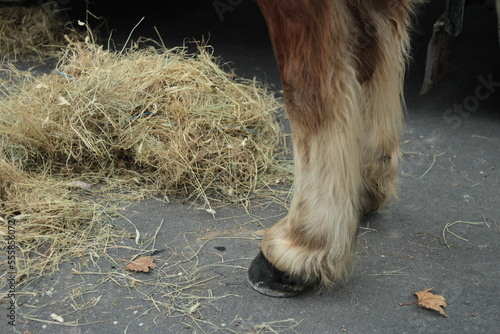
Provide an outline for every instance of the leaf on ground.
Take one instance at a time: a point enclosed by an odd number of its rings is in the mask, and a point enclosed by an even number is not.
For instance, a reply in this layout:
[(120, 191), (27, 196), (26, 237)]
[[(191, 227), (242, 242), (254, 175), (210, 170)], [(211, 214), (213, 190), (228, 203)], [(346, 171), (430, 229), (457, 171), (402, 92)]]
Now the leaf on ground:
[(131, 271), (140, 272), (149, 272), (151, 268), (152, 269), (156, 267), (156, 264), (153, 263), (154, 259), (155, 258), (149, 257), (141, 257), (137, 259), (128, 264), (125, 268), (126, 269)]
[(435, 288), (430, 288), (416, 293), (414, 293), (418, 299), (418, 306), (429, 309), (434, 310), (438, 312), (443, 316), (448, 317), (444, 311), (444, 309), (447, 305), (444, 297), (440, 295), (436, 295), (430, 292)]

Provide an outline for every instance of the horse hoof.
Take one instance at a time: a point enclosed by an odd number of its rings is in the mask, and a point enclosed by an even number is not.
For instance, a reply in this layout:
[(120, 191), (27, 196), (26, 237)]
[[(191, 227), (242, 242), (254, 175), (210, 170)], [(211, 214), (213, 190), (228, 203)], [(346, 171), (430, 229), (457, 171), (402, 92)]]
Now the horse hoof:
[(271, 297), (293, 297), (300, 293), (304, 290), (305, 286), (297, 281), (292, 279), (285, 273), (274, 267), (265, 257), (261, 251), (252, 262), (248, 270), (247, 278), (251, 287), (258, 292)]

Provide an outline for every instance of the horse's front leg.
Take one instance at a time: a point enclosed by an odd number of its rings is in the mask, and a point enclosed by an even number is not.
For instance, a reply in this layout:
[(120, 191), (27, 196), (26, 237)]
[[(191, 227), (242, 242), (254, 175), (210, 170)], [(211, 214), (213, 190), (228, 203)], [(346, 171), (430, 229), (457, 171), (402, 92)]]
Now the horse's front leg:
[[(361, 215), (385, 202), (393, 194), (399, 149), (398, 144), (401, 127), (400, 85), (404, 63), (403, 58), (408, 7), (391, 7), (391, 1), (376, 1), (365, 4), (357, 1), (333, 0), (319, 0), (312, 2), (305, 0), (258, 0), (260, 6), (268, 25), (281, 76), (287, 114), (291, 123), (294, 152), (295, 172), (294, 194), (288, 216), (265, 232), (260, 253), (251, 264), (248, 274), (249, 283), (256, 290), (270, 296), (293, 296), (309, 285), (318, 281), (324, 287), (349, 276), (354, 251), (357, 227)], [(369, 31), (365, 29), (367, 21), (373, 23)], [(375, 86), (389, 84), (387, 88)], [(399, 26), (398, 18), (404, 21)]]

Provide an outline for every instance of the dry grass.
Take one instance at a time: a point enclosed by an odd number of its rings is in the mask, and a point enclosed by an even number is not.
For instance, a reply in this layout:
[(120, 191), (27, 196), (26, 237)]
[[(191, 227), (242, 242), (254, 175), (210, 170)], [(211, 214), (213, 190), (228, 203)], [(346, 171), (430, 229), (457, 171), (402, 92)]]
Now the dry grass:
[[(200, 266), (207, 242), (193, 247), (187, 239), (193, 239), (185, 233), (182, 237), (186, 243), (183, 251), (179, 253), (174, 249), (168, 249), (154, 260), (158, 266), (147, 274), (130, 272), (124, 268), (124, 264), (141, 256), (153, 254), (157, 243), (156, 236), (144, 238), (139, 248), (131, 244), (133, 239), (126, 240), (118, 249), (111, 250), (116, 256), (109, 254), (93, 261), (77, 260), (71, 265), (72, 274), (79, 277), (70, 283), (71, 289), (65, 289), (60, 286), (67, 286), (68, 282), (55, 281), (50, 288), (42, 291), (25, 292), (26, 297), (37, 295), (37, 305), (26, 303), (19, 306), (19, 316), (32, 322), (71, 327), (81, 327), (93, 324), (109, 322), (109, 316), (107, 312), (89, 319), (87, 309), (98, 307), (113, 308), (128, 307), (122, 311), (130, 316), (119, 319), (125, 323), (124, 333), (136, 332), (139, 323), (150, 330), (158, 326), (167, 327), (174, 331), (172, 321), (176, 322), (180, 328), (194, 332), (207, 333), (227, 332), (232, 333), (298, 333), (295, 329), (301, 322), (290, 319), (255, 324), (253, 319), (236, 318), (230, 323), (221, 323), (220, 316), (228, 302), (245, 298), (239, 295), (214, 293), (219, 285), (220, 274), (209, 269), (215, 266), (232, 266), (230, 262), (223, 260)], [(67, 293), (60, 294), (61, 298), (52, 298), (52, 294), (62, 289)], [(47, 317), (56, 309), (60, 320)], [(120, 305), (119, 299), (127, 299), (126, 305)], [(234, 265), (234, 270), (245, 270), (239, 266)], [(108, 291), (105, 295), (102, 290), (105, 286)], [(180, 242), (176, 242), (176, 250)]]
[[(107, 212), (111, 211), (110, 205), (106, 208), (92, 200), (86, 199), (71, 187), (71, 184), (39, 175), (31, 175), (18, 169), (0, 160), (0, 235), (5, 236), (8, 232), (6, 227), (8, 220), (14, 231), (16, 270), (16, 278), (18, 282), (26, 281), (34, 276), (54, 270), (62, 261), (94, 251), (105, 249), (118, 235), (111, 226), (103, 221)], [(2, 250), (7, 244), (7, 240), (2, 238)]]
[(202, 199), (206, 209), (211, 209), (211, 196), (231, 202), (244, 201), (290, 174), (279, 159), (282, 136), (275, 120), (275, 111), (281, 107), (271, 93), (254, 81), (241, 79), (221, 69), (207, 47), (201, 47), (196, 55), (189, 55), (184, 48), (171, 50), (133, 47), (119, 53), (106, 51), (88, 40), (69, 43), (55, 71), (45, 75), (35, 75), (6, 65), (2, 66), (2, 96), (0, 102), (0, 216), (4, 227), (8, 221), (15, 221), (18, 249), (18, 280), (56, 267), (61, 260), (106, 246), (113, 237), (103, 218), (113, 202), (123, 198), (138, 199), (155, 194), (187, 197), (193, 200)]
[(71, 27), (69, 23), (63, 19), (63, 13), (59, 10), (55, 1), (39, 6), (26, 7), (22, 6), (9, 6), (0, 8), (0, 58), (7, 59), (12, 62), (20, 60), (27, 61), (41, 61), (48, 57), (55, 57), (65, 45), (64, 34), (69, 33)]
[(485, 222), (487, 221), (479, 222), (458, 221), (456, 221), (451, 223), (447, 223), (444, 227), (442, 232), (442, 236), (443, 242), (447, 248), (451, 248), (453, 246), (447, 242), (446, 233), (448, 233), (463, 241), (467, 242), (469, 241), (465, 238), (451, 231), (450, 228), (451, 227), (458, 224), (470, 225), (474, 226), (485, 225), (489, 228), (490, 227), (488, 223)]
[[(209, 48), (200, 46), (197, 54), (188, 54), (186, 49), (140, 48), (137, 44), (120, 52), (108, 52), (88, 39), (84, 42), (72, 41), (71, 36), (62, 41), (65, 25), (56, 19), (58, 12), (44, 8), (8, 8), (0, 12), (0, 53), (9, 63), (0, 64), (0, 213), (0, 251), (6, 255), (8, 227), (15, 226), (15, 272), (19, 287), (40, 275), (56, 270), (61, 262), (76, 257), (93, 259), (100, 254), (114, 262), (107, 252), (110, 246), (123, 253), (116, 240), (130, 235), (114, 230), (107, 220), (123, 202), (160, 194), (199, 200), (210, 213), (215, 199), (246, 204), (251, 196), (267, 194), (277, 180), (284, 181), (290, 177), (290, 166), (281, 161), (284, 139), (275, 120), (275, 112), (282, 107), (267, 89), (254, 80), (245, 80), (223, 70)], [(126, 280), (128, 289), (135, 289), (143, 299), (151, 301), (152, 307), (132, 322), (154, 309), (163, 315), (178, 317), (182, 322), (191, 319), (191, 326), (217, 329), (216, 325), (201, 316), (200, 309), (212, 308), (211, 302), (227, 296), (198, 295), (204, 284), (215, 277), (200, 279), (197, 275), (197, 251), (192, 257), (168, 258), (170, 265), (160, 260), (156, 279), (150, 281), (135, 278), (118, 264), (111, 272), (88, 272), (74, 269), (73, 273), (84, 279), (86, 286), (72, 291), (63, 300), (54, 300), (33, 310), (19, 309), (25, 319), (47, 323), (57, 323), (36, 313), (59, 303), (74, 307), (64, 315), (66, 326), (81, 326), (81, 311), (96, 305), (101, 297), (92, 295), (101, 284)], [(54, 56), (54, 50), (61, 50), (59, 62), (54, 72), (44, 75), (21, 71), (10, 63), (19, 59), (40, 60), (47, 56)], [(263, 324), (248, 330), (253, 333), (287, 332), (297, 324), (290, 319), (280, 322)], [(4, 287), (11, 270), (1, 261), (0, 287)], [(99, 277), (97, 285), (83, 278), (93, 276)], [(160, 292), (155, 295), (149, 294), (152, 287)], [(186, 273), (178, 277), (177, 271)]]
[[(276, 159), (280, 132), (273, 113), (280, 107), (272, 95), (252, 81), (235, 79), (233, 74), (222, 71), (214, 61), (207, 48), (201, 48), (197, 55), (187, 55), (184, 49), (162, 50), (133, 48), (123, 53), (111, 53), (91, 43), (71, 43), (56, 72), (39, 77), (9, 70), (12, 79), (3, 88), (10, 91), (0, 105), (2, 116), (0, 127), (4, 160), (20, 164), (28, 171), (49, 171), (73, 175), (98, 171), (103, 175), (123, 175), (140, 177), (140, 173), (167, 194), (192, 195), (206, 197), (207, 193), (213, 192), (235, 201), (237, 196), (246, 195), (270, 183), (268, 175), (277, 173), (280, 165)], [(13, 87), (12, 81), (20, 83)]]

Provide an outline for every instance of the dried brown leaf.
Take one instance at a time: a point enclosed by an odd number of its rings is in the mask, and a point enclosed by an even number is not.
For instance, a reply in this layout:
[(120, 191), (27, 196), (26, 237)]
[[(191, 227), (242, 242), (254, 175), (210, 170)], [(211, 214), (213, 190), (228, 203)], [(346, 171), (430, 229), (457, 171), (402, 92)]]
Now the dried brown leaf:
[(440, 295), (436, 295), (430, 292), (435, 288), (430, 288), (425, 290), (413, 293), (418, 297), (418, 306), (429, 309), (434, 310), (438, 312), (443, 316), (448, 317), (444, 311), (444, 309), (447, 305), (444, 297)]
[(126, 269), (131, 271), (140, 272), (149, 272), (151, 268), (152, 269), (156, 267), (156, 264), (153, 263), (154, 259), (155, 258), (149, 257), (141, 257), (137, 259), (128, 264), (125, 268)]

